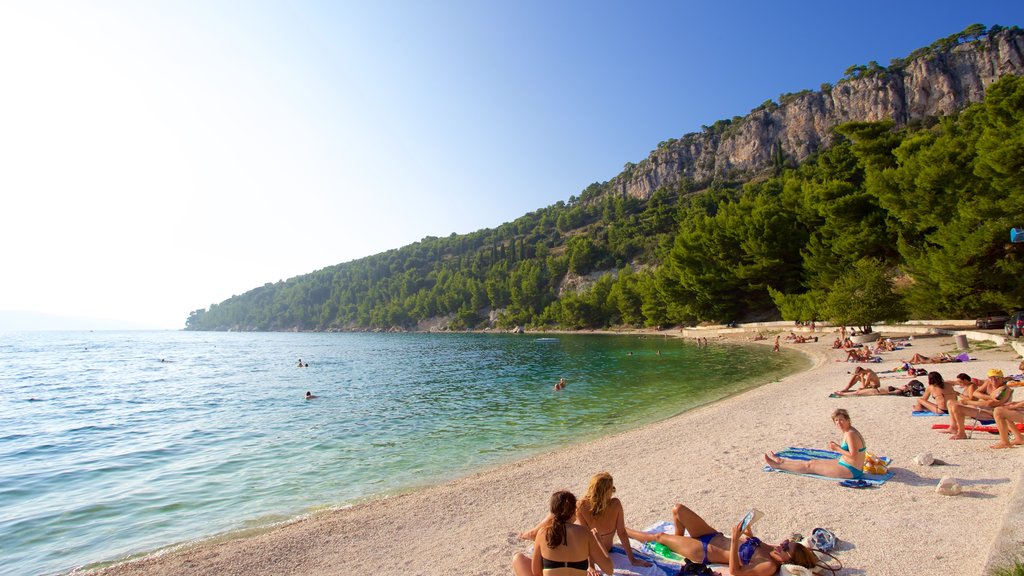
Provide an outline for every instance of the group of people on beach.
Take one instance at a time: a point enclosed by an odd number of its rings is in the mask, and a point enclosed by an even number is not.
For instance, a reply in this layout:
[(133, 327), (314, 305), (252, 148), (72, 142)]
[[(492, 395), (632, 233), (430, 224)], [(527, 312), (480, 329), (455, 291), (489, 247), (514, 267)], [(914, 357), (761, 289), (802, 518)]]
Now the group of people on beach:
[[(948, 432), (951, 440), (968, 439), (966, 420), (971, 418), (977, 421), (992, 420), (997, 428), (1000, 439), (992, 448), (1000, 449), (1024, 445), (1024, 401), (1013, 402), (1013, 389), (1001, 369), (989, 369), (985, 380), (974, 378), (963, 372), (958, 374), (954, 380), (948, 382), (937, 370), (927, 373), (927, 385), (915, 379), (900, 387), (888, 386), (883, 388), (878, 374), (873, 370), (858, 366), (846, 386), (832, 393), (832, 397), (887, 395), (918, 396), (913, 405), (913, 411), (928, 412), (949, 416)], [(860, 388), (854, 388), (859, 382)]]
[[(534, 541), (533, 556), (517, 552), (511, 561), (515, 576), (586, 576), (595, 567), (607, 574), (613, 574), (617, 565), (643, 574), (658, 575), (665, 574), (662, 569), (635, 555), (629, 543), (631, 538), (643, 543), (655, 542), (688, 559), (701, 559), (704, 564), (715, 563), (728, 564), (734, 576), (769, 576), (775, 574), (783, 564), (797, 564), (811, 570), (820, 564), (813, 550), (789, 539), (777, 545), (766, 544), (752, 534), (751, 528), (736, 524), (728, 537), (708, 524), (702, 517), (683, 504), (675, 504), (672, 509), (673, 532), (643, 532), (625, 527), (622, 502), (614, 496), (615, 488), (612, 476), (606, 472), (600, 472), (591, 479), (585, 496), (579, 501), (570, 491), (560, 490), (551, 495), (548, 515), (535, 527), (520, 534), (519, 538)], [(612, 553), (613, 540), (617, 535), (625, 554)]]

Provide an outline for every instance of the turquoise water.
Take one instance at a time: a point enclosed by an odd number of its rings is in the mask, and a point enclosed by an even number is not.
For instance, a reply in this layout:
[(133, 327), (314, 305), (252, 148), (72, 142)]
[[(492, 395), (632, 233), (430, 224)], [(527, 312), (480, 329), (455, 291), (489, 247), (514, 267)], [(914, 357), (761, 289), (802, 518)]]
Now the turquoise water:
[[(533, 335), (329, 334), (146, 332), (0, 333), (0, 574), (49, 574), (119, 559), (198, 538), (263, 526), (325, 507), (338, 506), (441, 481), (578, 440), (636, 427), (774, 379), (805, 364), (801, 357), (769, 353), (768, 348), (719, 345), (702, 348), (680, 340), (609, 336), (558, 336), (558, 342), (538, 342)], [(560, 376), (569, 382), (564, 392), (551, 391)], [(307, 389), (319, 398), (304, 400)], [(296, 368), (299, 357), (310, 366)]]

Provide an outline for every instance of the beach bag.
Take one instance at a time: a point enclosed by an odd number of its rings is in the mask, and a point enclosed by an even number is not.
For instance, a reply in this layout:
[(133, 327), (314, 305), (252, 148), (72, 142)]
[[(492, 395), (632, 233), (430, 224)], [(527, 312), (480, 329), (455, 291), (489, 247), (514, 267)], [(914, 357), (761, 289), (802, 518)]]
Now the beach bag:
[(681, 566), (677, 576), (712, 576), (714, 573), (708, 565), (701, 563), (695, 563), (688, 559), (685, 559), (685, 564)]
[(883, 475), (887, 473), (887, 467), (886, 463), (871, 452), (865, 452), (865, 460), (863, 468), (863, 472), (873, 474)]
[(925, 387), (923, 383), (917, 380), (911, 380), (908, 384), (909, 387), (913, 396), (919, 397), (924, 395)]

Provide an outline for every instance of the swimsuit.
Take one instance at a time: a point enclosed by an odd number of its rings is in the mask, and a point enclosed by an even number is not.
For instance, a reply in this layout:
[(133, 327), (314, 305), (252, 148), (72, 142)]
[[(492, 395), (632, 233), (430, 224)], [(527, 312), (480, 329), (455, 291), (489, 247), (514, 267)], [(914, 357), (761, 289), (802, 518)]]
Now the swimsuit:
[(587, 570), (589, 566), (589, 560), (587, 559), (576, 561), (556, 561), (545, 558), (542, 557), (542, 569), (568, 568), (572, 568), (583, 571)]
[(760, 538), (752, 537), (743, 542), (739, 547), (738, 553), (741, 564), (745, 565), (749, 563), (756, 550), (761, 544)]
[[(863, 471), (846, 462), (840, 457), (838, 460), (838, 464), (848, 469), (852, 474), (852, 479), (859, 479), (863, 477)], [(845, 440), (840, 446), (842, 450), (850, 450), (847, 443)], [(866, 446), (862, 446), (857, 452), (866, 452)]]
[(716, 536), (723, 535), (723, 532), (713, 532), (701, 536), (697, 538), (701, 543), (703, 548), (704, 557), (702, 563), (707, 565), (708, 561), (707, 549), (709, 544)]
[[(740, 546), (738, 551), (741, 564), (745, 565), (749, 563), (756, 550), (762, 544), (761, 540), (755, 537), (751, 537), (743, 542)], [(704, 564), (709, 564), (707, 549), (709, 544), (714, 538), (724, 534), (721, 532), (713, 532), (701, 536), (696, 539), (702, 543), (704, 556), (702, 562)]]

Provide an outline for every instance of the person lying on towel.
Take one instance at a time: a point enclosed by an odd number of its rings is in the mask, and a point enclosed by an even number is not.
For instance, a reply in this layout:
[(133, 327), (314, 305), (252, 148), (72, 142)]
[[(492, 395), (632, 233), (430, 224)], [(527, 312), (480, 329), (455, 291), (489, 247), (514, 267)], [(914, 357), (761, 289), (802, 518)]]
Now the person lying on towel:
[[(741, 523), (732, 527), (731, 537), (726, 537), (723, 533), (712, 528), (704, 519), (683, 504), (675, 504), (673, 508), (674, 534), (641, 532), (627, 528), (628, 537), (643, 542), (657, 541), (684, 557), (695, 561), (699, 559), (705, 564), (713, 563), (728, 564), (730, 573), (734, 576), (770, 576), (777, 573), (782, 564), (798, 564), (809, 569), (814, 569), (819, 561), (813, 551), (804, 545), (788, 540), (774, 546), (765, 543), (753, 535), (749, 527), (741, 532)], [(687, 531), (690, 536), (684, 536)]]

